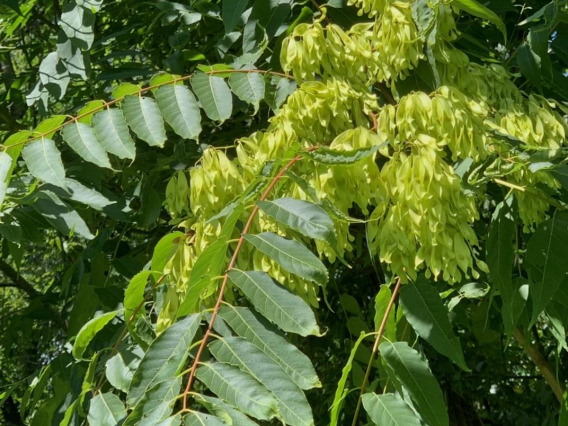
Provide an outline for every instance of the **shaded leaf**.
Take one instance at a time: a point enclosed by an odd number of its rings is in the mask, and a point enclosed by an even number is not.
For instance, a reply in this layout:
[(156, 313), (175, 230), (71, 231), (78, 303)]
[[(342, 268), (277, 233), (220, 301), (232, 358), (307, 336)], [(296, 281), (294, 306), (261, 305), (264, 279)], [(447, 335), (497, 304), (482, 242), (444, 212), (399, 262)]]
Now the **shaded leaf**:
[(247, 6), (248, 0), (222, 0), (222, 9), (221, 16), (224, 24), (225, 30), (225, 34), (230, 33), (241, 21), (241, 17)]
[(421, 337), (429, 343), (440, 353), (448, 357), (465, 371), (470, 371), (465, 362), (459, 338), (455, 335), (448, 317), (449, 313), (434, 285), (430, 283), (419, 280), (416, 283), (403, 286), (400, 293), (400, 301), (407, 320), (418, 334)]
[(169, 378), (154, 385), (145, 392), (142, 398), (136, 405), (134, 409), (128, 416), (124, 423), (124, 426), (154, 426), (167, 419), (172, 413), (174, 404), (180, 393), (183, 376), (178, 376)]
[(416, 405), (418, 411), (429, 425), (436, 426), (449, 426), (449, 421), (447, 411), (442, 392), (439, 385), (430, 370), (427, 364), (414, 349), (410, 348), (406, 342), (393, 342), (384, 341), (379, 348), (380, 352), (387, 365), (387, 371), (389, 375), (402, 384)]
[(553, 218), (541, 223), (527, 245), (526, 258), (526, 268), (531, 281), (529, 295), (532, 302), (532, 310), (531, 325), (535, 323), (540, 314), (550, 302), (555, 293), (568, 274), (568, 263), (564, 257), (568, 249), (568, 212), (556, 212)]
[(88, 239), (94, 238), (87, 225), (80, 215), (72, 208), (58, 197), (51, 191), (44, 190), (38, 193), (38, 197), (33, 206), (34, 210), (44, 217), (52, 226), (66, 236), (76, 234)]
[(505, 40), (507, 40), (507, 33), (506, 28), (503, 22), (499, 16), (494, 12), (476, 0), (454, 0), (454, 4), (461, 9), (471, 14), (480, 18), (485, 19), (496, 25), (503, 35)]
[(249, 234), (245, 235), (245, 239), (254, 245), (258, 250), (271, 258), (282, 266), (282, 268), (307, 280), (323, 285), (327, 284), (328, 276), (327, 269), (317, 257), (303, 245), (293, 240), (289, 240), (269, 232), (258, 234)]
[(296, 333), (303, 336), (312, 335), (318, 335), (320, 332), (312, 310), (304, 300), (276, 282), (264, 271), (244, 271), (233, 269), (227, 273), (231, 280), (245, 295), (260, 313), (280, 327), (284, 331)]
[(345, 365), (342, 370), (342, 374), (340, 379), (338, 382), (337, 387), (331, 407), (330, 420), (330, 426), (337, 426), (342, 405), (344, 399), (348, 393), (348, 389), (345, 389), (346, 383), (349, 375), (353, 366), (353, 362), (360, 344), (367, 335), (363, 332), (361, 333), (351, 350), (350, 355)]
[(105, 326), (117, 315), (119, 311), (111, 311), (113, 312), (108, 312), (87, 322), (80, 330), (76, 336), (72, 351), (73, 355), (76, 359), (82, 359), (85, 351), (91, 341), (96, 335)]
[[(388, 307), (392, 294), (391, 290), (388, 286), (383, 284), (380, 289), (375, 298), (375, 314), (374, 319), (375, 331), (378, 331)], [(384, 330), (383, 337), (394, 342), (396, 339), (396, 329), (395, 310), (391, 309), (388, 315), (386, 325)]]
[(9, 173), (12, 167), (12, 158), (9, 154), (4, 151), (0, 152), (0, 207), (4, 200), (7, 190), (9, 177)]

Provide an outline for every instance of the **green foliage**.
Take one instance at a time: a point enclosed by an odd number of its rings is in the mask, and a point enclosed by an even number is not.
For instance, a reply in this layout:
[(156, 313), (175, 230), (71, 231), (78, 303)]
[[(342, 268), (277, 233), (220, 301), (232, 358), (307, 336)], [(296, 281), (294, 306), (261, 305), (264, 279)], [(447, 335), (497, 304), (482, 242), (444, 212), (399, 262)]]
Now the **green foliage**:
[(0, 157), (0, 292), (5, 310), (1, 318), (0, 383), (0, 424), (122, 425), (387, 424), (562, 424), (565, 420), (567, 297), (564, 246), (567, 239), (566, 202), (567, 4), (537, 0), (529, 5), (494, 1), (353, 0), (306, 4), (295, 1), (154, 2), (142, 8), (135, 1), (31, 1), (0, 3), (0, 132), (4, 141)]

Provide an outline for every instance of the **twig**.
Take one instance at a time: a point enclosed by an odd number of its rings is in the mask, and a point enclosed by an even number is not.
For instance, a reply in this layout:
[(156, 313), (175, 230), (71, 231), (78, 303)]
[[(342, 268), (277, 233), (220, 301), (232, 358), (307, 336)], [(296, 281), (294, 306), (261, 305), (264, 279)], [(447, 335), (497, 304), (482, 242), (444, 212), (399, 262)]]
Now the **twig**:
[[(219, 294), (210, 319), (208, 327), (203, 337), (193, 363), (189, 370), (189, 376), (186, 387), (183, 393), (183, 406), (182, 411), (188, 411), (187, 401), (191, 389), (195, 378), (195, 373), (202, 354), (208, 342), (210, 336), (219, 310), (222, 302), (224, 294), (229, 278), (228, 273), (234, 268), (239, 253), (245, 239), (245, 235), (249, 232), (255, 217), (259, 209), (258, 204), (256, 204), (250, 214), (246, 224), (239, 238), (228, 267), (223, 277), (223, 281), (219, 290)], [(259, 200), (262, 201), (266, 199), (274, 187), (280, 180), (286, 171), (304, 157), (297, 155), (288, 162), (282, 169), (272, 180), (262, 195)], [(315, 146), (308, 149), (308, 151), (313, 151), (319, 147)]]
[(516, 327), (512, 334), (518, 342), (523, 348), (535, 365), (540, 371), (545, 380), (550, 387), (560, 403), (561, 405), (563, 402), (563, 397), (565, 390), (564, 386), (558, 381), (555, 370), (541, 352), (537, 345), (532, 344), (531, 342), (527, 340), (524, 332), (520, 327)]
[[(28, 143), (46, 137), (47, 135), (60, 130), (69, 124), (76, 122), (85, 116), (93, 114), (124, 100), (126, 95), (110, 101), (105, 102), (100, 106), (91, 110), (88, 112), (71, 118), (60, 125), (43, 133), (37, 132), (36, 135), (23, 141), (12, 144), (9, 146), (1, 145), (0, 148), (5, 151), (10, 148)], [(240, 69), (236, 70), (215, 70), (204, 72), (204, 74), (211, 75), (237, 73), (254, 73), (275, 75), (277, 76), (294, 80), (293, 76), (288, 74), (272, 71), (257, 69)], [(189, 80), (193, 77), (194, 73), (184, 76), (143, 88), (130, 95), (139, 95), (166, 85), (175, 84), (182, 81)]]
[(366, 389), (375, 355), (377, 354), (380, 341), (383, 335), (390, 312), (398, 295), (402, 283), (400, 277), (399, 277), (384, 315), (377, 334), (364, 378), (361, 388), (355, 412), (353, 419), (352, 426), (356, 426), (362, 402), (362, 397)]

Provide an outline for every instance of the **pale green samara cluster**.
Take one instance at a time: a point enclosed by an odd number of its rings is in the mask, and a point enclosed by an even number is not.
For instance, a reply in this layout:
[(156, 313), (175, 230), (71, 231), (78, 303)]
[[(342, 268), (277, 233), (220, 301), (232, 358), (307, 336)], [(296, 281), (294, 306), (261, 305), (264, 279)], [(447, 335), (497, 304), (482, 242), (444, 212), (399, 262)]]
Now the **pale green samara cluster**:
[[(451, 43), (459, 36), (454, 19), (456, 14), (451, 1), (432, 2), (436, 12), (427, 33), (413, 22), (412, 0), (351, 0), (370, 21), (345, 30), (324, 21), (298, 25), (282, 45), (281, 60), (283, 69), (293, 75), (300, 86), (271, 120), (268, 128), (238, 141), (234, 158), (230, 159), (223, 150), (207, 149), (198, 165), (190, 170), (190, 177), (175, 175), (168, 187), (168, 205), (173, 217), (191, 217), (180, 224), (195, 237), (182, 243), (168, 267), (170, 280), (174, 285), (168, 299), (172, 313), (187, 290), (188, 278), (195, 260), (219, 234), (223, 219), (207, 222), (239, 195), (260, 173), (266, 163), (283, 157), (295, 146), (303, 148), (326, 144), (336, 149), (349, 150), (384, 144), (376, 154), (353, 165), (323, 166), (304, 159), (294, 167), (294, 173), (312, 186), (318, 198), (330, 201), (341, 214), (334, 216), (338, 237), (334, 247), (322, 242), (316, 243), (318, 253), (333, 263), (339, 256), (348, 258), (355, 249), (352, 223), (344, 219), (356, 209), (367, 218), (367, 242), (372, 255), (402, 279), (413, 278), (422, 270), (434, 279), (455, 283), (486, 270), (486, 264), (479, 258), (479, 242), (472, 226), (479, 217), (478, 210), (484, 199), (486, 180), (465, 189), (465, 183), (454, 168), (458, 162), (471, 158), (474, 167), (492, 156), (502, 163), (515, 163), (501, 175), (511, 184), (533, 188), (538, 184), (556, 189), (560, 184), (545, 170), (534, 172), (508, 149), (505, 135), (520, 140), (522, 150), (558, 149), (565, 139), (567, 128), (555, 105), (540, 97), (524, 95), (511, 81), (511, 77), (502, 66), (473, 63)], [(246, 245), (239, 257), (239, 267), (265, 271), (314, 305), (318, 303), (318, 287), (282, 270), (276, 263)], [(427, 61), (427, 49), (434, 59), (439, 84), (431, 94), (417, 91), (398, 97), (397, 85), (423, 61)], [(543, 220), (550, 206), (546, 200), (529, 191), (515, 191), (519, 213), (527, 231)], [(312, 198), (293, 178), (282, 180), (274, 197)], [(261, 214), (253, 225), (252, 232), (269, 230), (285, 235), (286, 231)], [(382, 102), (378, 85), (390, 88), (395, 95), (394, 102)]]

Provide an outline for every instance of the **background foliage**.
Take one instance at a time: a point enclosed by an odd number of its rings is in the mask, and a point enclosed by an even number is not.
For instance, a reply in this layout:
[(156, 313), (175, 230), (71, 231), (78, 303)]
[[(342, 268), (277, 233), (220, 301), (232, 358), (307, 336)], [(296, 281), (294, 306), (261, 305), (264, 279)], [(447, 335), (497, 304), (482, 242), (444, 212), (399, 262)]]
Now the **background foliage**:
[[(235, 159), (234, 141), (275, 125), (274, 117), (302, 80), (313, 80), (294, 69), (283, 71), (280, 56), (284, 39), (306, 23), (334, 24), (343, 29), (373, 20), (342, 0), (321, 4), (281, 0), (169, 2), (171, 1), (0, 1), (0, 130), (6, 153), (0, 159), (2, 175), (1, 258), (0, 404), (2, 424), (116, 424), (128, 417), (125, 424), (155, 424), (183, 408), (183, 399), (175, 399), (187, 382), (177, 374), (190, 368), (211, 311), (201, 313), (200, 301), (211, 308), (218, 288), (201, 298), (176, 300), (175, 285), (204, 286), (225, 272), (226, 245), (231, 245), (230, 255), (255, 201), (301, 148), (296, 146), (266, 160), (252, 184), (236, 188), (231, 167), (206, 149), (211, 146)], [(557, 181), (553, 188), (520, 181), (506, 187), (492, 179), (510, 175), (504, 166), (480, 162), (485, 198), (473, 227), (481, 242), (477, 255), (490, 269), (474, 280), (463, 277), (451, 285), (419, 275), (414, 284), (404, 284), (380, 346), (379, 361), (370, 362), (375, 335), (358, 336), (377, 330), (397, 280), (386, 264), (369, 255), (368, 212), (354, 205), (341, 212), (341, 200), (307, 199), (314, 204), (297, 205), (272, 193), (260, 207), (266, 230), (255, 224), (247, 241), (262, 251), (260, 239), (285, 235), (305, 245), (264, 253), (280, 262), (282, 283), (295, 272), (307, 286), (288, 291), (257, 270), (251, 278), (233, 271), (228, 292), (213, 333), (226, 337), (209, 344), (209, 352), (220, 362), (203, 364), (197, 371), (196, 392), (186, 424), (215, 424), (214, 415), (229, 424), (246, 424), (237, 409), (269, 425), (273, 415), (285, 416), (288, 424), (310, 424), (306, 417), (294, 420), (293, 412), (304, 413), (303, 390), (317, 424), (350, 424), (368, 363), (374, 366), (359, 423), (384, 421), (385, 407), (396, 411), (399, 424), (566, 424), (557, 396), (563, 393), (567, 373), (565, 360), (568, 295), (566, 291), (566, 174), (564, 139), (555, 149), (527, 150), (513, 132), (497, 135), (532, 173), (543, 169)], [(568, 100), (568, 17), (565, 1), (483, 1), (453, 1), (459, 35), (453, 43), (475, 64), (500, 64), (509, 72), (512, 83), (527, 95), (541, 95), (555, 102), (560, 113)], [(201, 252), (202, 274), (177, 273), (167, 262), (173, 247), (194, 237), (183, 221), (192, 220), (189, 185), (207, 164), (220, 164), (226, 181), (202, 184), (202, 197), (214, 191), (215, 212), (205, 206), (199, 216), (224, 224), (219, 243)], [(426, 46), (424, 56), (407, 78), (389, 86), (375, 81), (368, 92), (378, 97), (381, 108), (416, 90), (432, 92), (439, 84)], [(354, 154), (321, 150), (303, 155), (284, 177), (302, 184), (307, 160), (325, 169), (360, 166), (374, 160), (383, 167), (378, 142)], [(307, 254), (335, 238), (336, 225), (350, 215), (353, 253), (336, 253), (345, 263)], [(527, 227), (515, 185), (547, 195), (546, 221)], [(250, 405), (239, 395), (220, 392), (214, 379), (251, 384)], [(428, 34), (431, 5), (417, 0), (413, 20)], [(265, 373), (282, 371), (275, 360), (296, 362), (305, 378)], [(235, 324), (237, 311), (260, 337), (256, 341)], [(230, 350), (246, 355), (243, 360), (265, 366), (259, 370), (230, 358)], [(282, 301), (268, 309), (260, 288)], [(285, 348), (293, 355), (265, 355), (270, 346)], [(306, 103), (294, 117), (313, 119)], [(340, 103), (330, 128), (339, 123), (345, 106)], [(426, 409), (423, 394), (434, 395), (435, 406)], [(337, 135), (333, 130), (317, 143), (329, 144)], [(371, 127), (373, 110), (357, 125)], [(101, 138), (111, 122), (120, 130)], [(298, 404), (285, 414), (286, 397)], [(289, 256), (312, 261), (303, 268)], [(411, 316), (413, 312), (431, 312), (431, 318)], [(401, 365), (411, 371), (410, 378), (400, 375)], [(438, 323), (432, 339), (425, 330)], [(251, 261), (245, 268), (262, 269)], [(411, 378), (421, 378), (414, 389)]]

